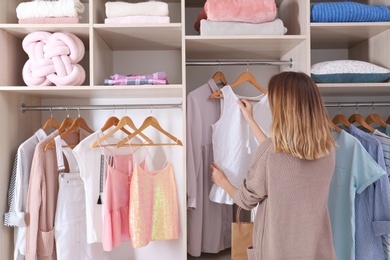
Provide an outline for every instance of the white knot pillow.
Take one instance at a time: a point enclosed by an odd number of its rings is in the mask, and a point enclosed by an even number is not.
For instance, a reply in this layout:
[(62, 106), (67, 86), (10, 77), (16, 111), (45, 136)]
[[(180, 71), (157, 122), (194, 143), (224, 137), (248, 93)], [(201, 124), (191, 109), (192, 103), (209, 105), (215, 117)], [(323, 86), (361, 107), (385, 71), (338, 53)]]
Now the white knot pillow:
[(311, 76), (314, 81), (318, 83), (373, 83), (384, 82), (390, 78), (390, 70), (386, 68), (368, 62), (356, 60), (336, 60), (334, 61), (327, 61), (314, 64), (311, 68)]
[(25, 38), (24, 37), (22, 44), (24, 51), (28, 54), (29, 58), (23, 68), (23, 79), (27, 86), (47, 86), (51, 85), (70, 86), (79, 86), (85, 81), (85, 72), (82, 66), (77, 64), (83, 57), (85, 53), (85, 49), (81, 40), (76, 36), (70, 33), (64, 33), (58, 32), (54, 33), (39, 31), (28, 34)]

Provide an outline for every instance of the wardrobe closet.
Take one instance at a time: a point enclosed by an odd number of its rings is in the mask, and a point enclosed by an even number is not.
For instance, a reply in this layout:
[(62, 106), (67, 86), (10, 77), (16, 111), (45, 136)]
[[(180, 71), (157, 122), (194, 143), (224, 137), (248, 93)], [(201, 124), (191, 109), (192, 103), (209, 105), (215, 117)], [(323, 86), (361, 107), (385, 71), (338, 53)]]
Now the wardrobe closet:
[[(310, 24), (310, 4), (323, 1), (277, 0), (278, 14), (288, 31), (286, 35), (278, 36), (201, 36), (192, 28), (206, 0), (168, 0), (170, 23), (159, 25), (104, 25), (106, 0), (82, 1), (85, 7), (80, 23), (72, 25), (19, 25), (14, 11), (21, 0), (13, 1), (0, 0), (3, 7), (0, 11), (0, 120), (0, 212), (3, 217), (7, 209), (7, 193), (12, 170), (14, 156), (19, 145), (34, 133), (52, 115), (59, 121), (69, 114), (75, 118), (79, 112), (93, 130), (100, 128), (111, 114), (119, 117), (127, 115), (133, 119), (136, 126), (140, 126), (145, 118), (153, 114), (166, 130), (183, 141), (184, 147), (172, 147), (172, 157), (179, 199), (180, 235), (178, 240), (153, 242), (142, 249), (132, 249), (130, 244), (125, 243), (111, 252), (104, 254), (104, 259), (187, 259), (186, 154), (186, 94), (204, 84), (219, 70), (225, 74), (228, 82), (233, 82), (245, 70), (250, 71), (265, 88), (271, 75), (287, 70), (300, 71), (310, 74), (310, 66), (316, 62), (334, 59), (359, 59), (390, 68), (390, 23)], [(21, 72), (24, 64), (28, 58), (20, 45), (27, 34), (40, 30), (54, 32), (71, 32), (82, 40), (86, 49), (85, 55), (80, 63), (86, 72), (86, 81), (80, 86), (26, 87)], [(326, 102), (389, 101), (390, 82), (373, 84), (317, 84)], [(104, 79), (115, 73), (128, 74), (148, 74), (159, 71), (166, 71), (169, 85), (117, 86), (103, 86)], [(13, 229), (0, 224), (0, 259), (13, 259)], [(113, 108), (104, 110), (32, 111), (21, 112), (21, 105), (44, 107), (102, 105)], [(249, 65), (233, 66), (215, 65), (219, 61), (240, 61)], [(281, 65), (251, 65), (250, 61), (282, 61)], [(390, 107), (375, 107), (377, 113), (386, 118), (390, 115)], [(255, 87), (237, 87), (237, 93), (250, 96)], [(156, 108), (158, 104), (182, 104), (180, 109)], [(190, 61), (202, 61), (215, 63), (199, 66), (190, 66)], [(340, 111), (337, 107), (328, 109), (331, 118)], [(360, 113), (367, 115), (372, 112), (372, 108), (359, 108)], [(146, 109), (131, 108), (137, 104), (151, 105)], [(353, 112), (355, 108), (340, 108), (343, 113)], [(361, 0), (367, 4), (375, 4), (375, 0)], [(210, 257), (202, 255), (199, 259)], [(129, 0), (134, 3), (139, 1)]]

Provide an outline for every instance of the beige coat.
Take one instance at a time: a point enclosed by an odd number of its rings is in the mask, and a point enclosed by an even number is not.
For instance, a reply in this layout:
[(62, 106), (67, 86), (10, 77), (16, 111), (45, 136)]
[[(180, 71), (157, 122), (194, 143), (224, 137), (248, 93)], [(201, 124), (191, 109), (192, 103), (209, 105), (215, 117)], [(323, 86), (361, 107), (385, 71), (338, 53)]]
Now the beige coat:
[(327, 207), (327, 201), (330, 183), (335, 165), (335, 153), (317, 160), (303, 160), (286, 153), (275, 153), (271, 139), (268, 139), (260, 144), (249, 171), (239, 189), (234, 195), (234, 202), (245, 209), (252, 209), (260, 202), (254, 222), (253, 241), (253, 248), (248, 249), (249, 260), (284, 260), (289, 259), (312, 260), (329, 260), (336, 259), (332, 238), (330, 220)]

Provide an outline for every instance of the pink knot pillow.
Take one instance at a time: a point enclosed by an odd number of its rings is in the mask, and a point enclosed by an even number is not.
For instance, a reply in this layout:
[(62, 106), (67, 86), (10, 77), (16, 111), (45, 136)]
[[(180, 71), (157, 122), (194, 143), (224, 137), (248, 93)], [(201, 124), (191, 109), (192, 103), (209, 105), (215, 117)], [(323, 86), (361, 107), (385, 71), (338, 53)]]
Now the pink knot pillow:
[(85, 53), (85, 49), (81, 40), (76, 36), (70, 33), (63, 33), (59, 32), (53, 33), (41, 31), (37, 31), (29, 34), (24, 38), (22, 44), (24, 51), (28, 54), (29, 58), (23, 68), (23, 79), (27, 86), (48, 86), (52, 85), (69, 86), (77, 86), (82, 84), (85, 79), (85, 71), (78, 63), (83, 57)]

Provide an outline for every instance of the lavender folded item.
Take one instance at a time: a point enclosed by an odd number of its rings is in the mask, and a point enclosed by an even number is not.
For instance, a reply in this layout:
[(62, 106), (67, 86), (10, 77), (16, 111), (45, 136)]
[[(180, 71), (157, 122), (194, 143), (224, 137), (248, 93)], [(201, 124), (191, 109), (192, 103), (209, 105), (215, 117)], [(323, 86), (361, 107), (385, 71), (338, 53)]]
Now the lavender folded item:
[(132, 16), (169, 16), (168, 4), (164, 2), (152, 1), (148, 2), (132, 3), (118, 1), (116, 2), (106, 2), (105, 6), (106, 8), (106, 14), (107, 18), (119, 17)]
[(25, 64), (22, 71), (23, 79), (27, 86), (47, 86), (51, 85), (72, 86), (81, 85), (85, 79), (85, 70), (77, 63), (83, 58), (85, 51), (82, 41), (76, 36), (70, 33), (52, 33), (40, 31), (36, 31), (27, 35), (23, 40), (22, 45), (24, 51), (28, 54), (29, 58)]
[(157, 73), (142, 75), (126, 75), (116, 74), (109, 77), (109, 79), (105, 79), (104, 81), (104, 85), (163, 85), (168, 84), (167, 76), (165, 72), (155, 72)]
[(276, 18), (277, 10), (275, 0), (207, 0), (204, 7), (207, 15), (207, 19), (211, 21), (234, 21), (238, 22), (259, 23), (267, 22), (272, 21)]
[(287, 32), (287, 28), (285, 28), (283, 23), (281, 19), (276, 19), (271, 22), (257, 24), (238, 22), (225, 22), (211, 21), (203, 19), (200, 23), (200, 35), (283, 35)]
[(160, 24), (169, 23), (170, 21), (170, 17), (168, 16), (125, 16), (127, 17), (122, 17), (106, 18), (105, 20), (105, 24), (139, 24), (143, 23), (148, 24)]

